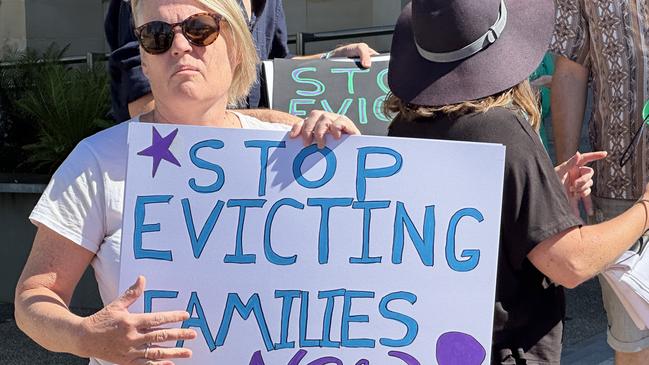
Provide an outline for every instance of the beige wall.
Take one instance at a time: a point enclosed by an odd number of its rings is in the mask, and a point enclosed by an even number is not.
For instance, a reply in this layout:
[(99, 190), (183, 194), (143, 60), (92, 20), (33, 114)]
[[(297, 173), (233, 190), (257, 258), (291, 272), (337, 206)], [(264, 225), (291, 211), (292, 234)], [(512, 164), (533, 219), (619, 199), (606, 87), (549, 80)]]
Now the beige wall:
[(30, 48), (43, 49), (55, 42), (61, 46), (69, 44), (68, 55), (83, 55), (87, 52), (104, 52), (108, 50), (104, 40), (103, 24), (104, 10), (104, 5), (101, 0), (28, 0), (25, 6), (26, 12), (27, 44)]
[[(83, 55), (87, 52), (107, 52), (108, 48), (104, 40), (103, 19), (108, 3), (98, 0), (0, 0), (0, 44), (10, 44), (16, 47), (28, 47), (43, 50), (53, 41), (62, 46), (70, 44), (67, 56), (76, 56)], [(403, 1), (387, 0), (283, 0), (287, 17), (289, 35), (299, 31), (310, 32), (326, 31), (394, 24), (400, 10)], [(388, 50), (390, 37), (375, 37), (363, 39), (379, 50)], [(307, 52), (318, 52), (335, 46), (337, 42), (310, 43), (307, 47)]]
[[(393, 25), (396, 21), (402, 5), (397, 1), (389, 0), (283, 0), (287, 19), (288, 33), (293, 34), (300, 31), (307, 32), (314, 32), (329, 31), (387, 25)], [(390, 45), (390, 37), (374, 37), (370, 38), (361, 38), (356, 41), (365, 41), (378, 50), (387, 51)], [(320, 52), (331, 48), (342, 42), (348, 43), (355, 40), (348, 40), (339, 42), (321, 42), (308, 44), (306, 48), (307, 53)]]
[(19, 50), (23, 50), (26, 46), (26, 34), (25, 11), (25, 0), (0, 0), (0, 58), (8, 49)]
[[(3, 232), (0, 236), (0, 302), (13, 303), (14, 293), (17, 282), (30, 252), (36, 229), (27, 218), (40, 196), (40, 193), (9, 193), (5, 187), (12, 184), (0, 184), (0, 232)], [(101, 304), (95, 279), (91, 269), (87, 269), (78, 286), (72, 299), (71, 305), (75, 307), (90, 308), (100, 308)], [(35, 187), (33, 191), (42, 191), (42, 187)], [(24, 186), (28, 191), (33, 187)]]

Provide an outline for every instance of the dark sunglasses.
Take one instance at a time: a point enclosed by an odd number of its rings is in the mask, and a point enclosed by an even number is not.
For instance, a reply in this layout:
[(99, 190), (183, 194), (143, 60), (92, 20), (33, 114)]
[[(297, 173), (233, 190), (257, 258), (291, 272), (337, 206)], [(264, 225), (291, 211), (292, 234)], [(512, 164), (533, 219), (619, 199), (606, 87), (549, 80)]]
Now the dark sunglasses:
[(193, 45), (204, 47), (213, 43), (219, 37), (220, 27), (221, 15), (212, 13), (198, 13), (190, 16), (181, 22), (171, 24), (161, 21), (154, 21), (141, 25), (134, 30), (136, 36), (141, 46), (147, 53), (154, 54), (160, 54), (165, 52), (171, 48), (175, 34), (174, 30), (176, 26), (180, 26), (183, 36)]
[(633, 155), (642, 136), (649, 119), (649, 100), (647, 100), (644, 105), (642, 114), (643, 120), (642, 124), (633, 136), (631, 141), (624, 151), (620, 160), (619, 163), (621, 167), (625, 166), (630, 159)]

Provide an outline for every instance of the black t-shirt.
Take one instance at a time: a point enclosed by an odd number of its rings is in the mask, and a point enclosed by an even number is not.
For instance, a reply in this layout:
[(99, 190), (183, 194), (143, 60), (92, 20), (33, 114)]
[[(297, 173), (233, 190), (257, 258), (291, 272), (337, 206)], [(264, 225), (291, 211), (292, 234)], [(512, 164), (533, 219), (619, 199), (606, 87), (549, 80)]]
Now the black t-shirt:
[(565, 305), (563, 289), (552, 284), (548, 285), (543, 274), (535, 268), (527, 258), (527, 254), (540, 242), (571, 227), (582, 225), (581, 220), (572, 213), (564, 191), (538, 135), (524, 118), (513, 111), (505, 108), (494, 108), (487, 112), (468, 114), (455, 119), (440, 113), (431, 118), (422, 118), (412, 121), (405, 121), (398, 118), (390, 125), (389, 136), (496, 143), (506, 145), (506, 151), (499, 259), (497, 279), (492, 360), (493, 364), (515, 364), (527, 360), (527, 364), (559, 364), (561, 351), (562, 323), (565, 312)]

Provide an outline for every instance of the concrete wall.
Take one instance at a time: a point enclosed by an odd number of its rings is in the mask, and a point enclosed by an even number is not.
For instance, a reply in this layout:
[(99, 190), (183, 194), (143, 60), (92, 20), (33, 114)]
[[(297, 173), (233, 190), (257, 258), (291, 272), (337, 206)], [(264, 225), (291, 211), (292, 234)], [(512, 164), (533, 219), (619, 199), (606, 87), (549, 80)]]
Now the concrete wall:
[[(29, 214), (40, 197), (40, 193), (15, 193), (3, 192), (0, 188), (0, 302), (13, 302), (15, 287), (23, 267), (29, 254), (36, 230), (28, 219)], [(86, 308), (100, 308), (101, 304), (96, 283), (90, 268), (81, 280), (72, 299), (72, 306)]]
[[(53, 41), (62, 46), (70, 44), (67, 56), (83, 56), (88, 52), (108, 52), (108, 47), (104, 41), (103, 20), (108, 3), (100, 0), (0, 0), (0, 48), (3, 42), (22, 48), (27, 47), (41, 50), (46, 49)], [(383, 0), (283, 0), (287, 17), (289, 35), (300, 31), (309, 32), (327, 31), (394, 24), (404, 1)], [(390, 43), (390, 36), (359, 39), (365, 41), (380, 51), (388, 51)], [(308, 44), (307, 52), (318, 52), (328, 50), (339, 42), (321, 42)]]
[(99, 0), (30, 0), (25, 3), (27, 44), (30, 48), (45, 49), (54, 41), (61, 46), (70, 45), (67, 55), (84, 55), (88, 52), (106, 52), (108, 48), (104, 40), (103, 21), (105, 4)]
[(0, 57), (8, 50), (24, 50), (27, 44), (25, 14), (25, 0), (0, 0)]
[[(293, 34), (299, 32), (319, 32), (387, 25), (394, 25), (400, 12), (401, 4), (397, 1), (389, 0), (283, 0), (287, 19), (288, 33)], [(356, 41), (362, 41), (366, 42), (379, 51), (385, 52), (389, 50), (391, 37), (387, 36), (338, 41), (309, 43), (306, 47), (307, 54), (325, 51), (330, 49), (341, 43), (348, 43)]]

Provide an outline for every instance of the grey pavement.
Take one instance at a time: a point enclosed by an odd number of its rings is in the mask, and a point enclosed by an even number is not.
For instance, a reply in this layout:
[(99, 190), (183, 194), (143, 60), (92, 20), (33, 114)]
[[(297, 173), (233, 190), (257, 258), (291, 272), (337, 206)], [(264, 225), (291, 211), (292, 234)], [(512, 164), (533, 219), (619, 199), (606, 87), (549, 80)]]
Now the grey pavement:
[[(5, 303), (0, 303), (0, 364), (7, 365), (56, 365), (60, 364), (73, 365), (80, 365), (88, 363), (87, 359), (83, 359), (67, 354), (59, 354), (50, 352), (44, 349), (35, 343), (25, 335), (16, 327), (13, 315), (13, 305)], [(90, 314), (90, 311), (75, 310), (78, 314), (85, 315)]]
[[(573, 290), (567, 290), (567, 316), (565, 326), (562, 364), (573, 365), (613, 365), (613, 354), (606, 342), (606, 318), (602, 307), (598, 281), (592, 280)], [(78, 365), (87, 364), (87, 360), (64, 354), (56, 354), (43, 349), (18, 330), (13, 319), (13, 306), (6, 303), (0, 303), (0, 365), (46, 365), (61, 364)], [(75, 310), (78, 314), (85, 315), (91, 314), (92, 310)]]
[(561, 363), (569, 365), (613, 365), (613, 352), (606, 342), (606, 334), (607, 322), (601, 299), (599, 283), (597, 279), (593, 279), (574, 289), (566, 291), (566, 318), (564, 330), (564, 345)]

